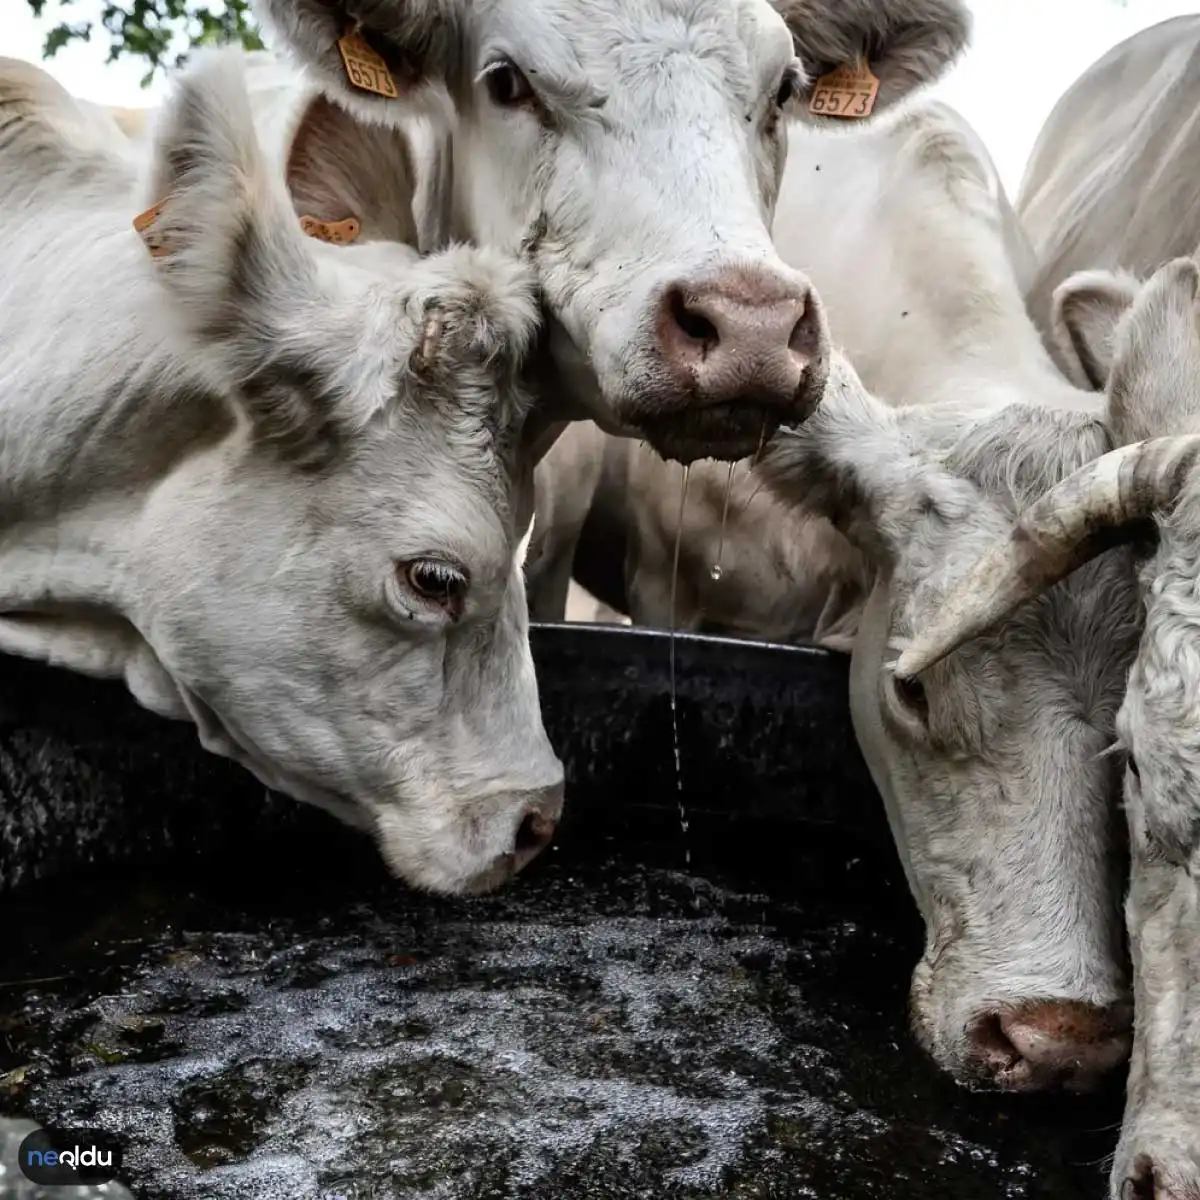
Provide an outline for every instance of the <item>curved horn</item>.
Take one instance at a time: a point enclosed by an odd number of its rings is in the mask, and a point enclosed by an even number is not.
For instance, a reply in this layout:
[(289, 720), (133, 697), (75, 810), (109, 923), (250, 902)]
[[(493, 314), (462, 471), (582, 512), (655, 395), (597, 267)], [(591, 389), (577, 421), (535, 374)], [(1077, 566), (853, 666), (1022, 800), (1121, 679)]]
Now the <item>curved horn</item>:
[(1010, 615), (1022, 603), (1037, 596), (1109, 548), (1128, 539), (1127, 526), (1173, 504), (1194, 465), (1200, 458), (1200, 434), (1137, 442), (1095, 459), (1048, 491), (1027, 510), (1006, 540), (990, 549), (955, 587), (940, 609), (939, 617), (917, 636), (895, 663), (894, 674), (909, 679)]

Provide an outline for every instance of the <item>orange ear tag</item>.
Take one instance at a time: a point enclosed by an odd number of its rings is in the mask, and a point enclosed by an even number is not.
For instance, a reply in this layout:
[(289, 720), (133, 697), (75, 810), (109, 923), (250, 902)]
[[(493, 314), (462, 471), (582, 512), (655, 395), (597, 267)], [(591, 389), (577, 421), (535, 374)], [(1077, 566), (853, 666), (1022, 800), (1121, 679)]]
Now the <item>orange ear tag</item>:
[(395, 100), (399, 94), (394, 80), (384, 60), (354, 30), (339, 39), (337, 44), (342, 57), (348, 81), (356, 88)]
[(808, 107), (810, 112), (818, 115), (860, 120), (871, 116), (879, 92), (880, 82), (864, 59), (857, 63), (838, 67), (817, 80)]
[(147, 247), (151, 256), (156, 258), (165, 256), (168, 252), (168, 248), (153, 231), (153, 225), (165, 207), (167, 200), (162, 200), (134, 218), (133, 227), (140, 236)]
[(352, 216), (341, 221), (328, 222), (306, 215), (300, 219), (301, 230), (309, 236), (330, 244), (341, 245), (349, 244), (356, 240), (361, 230), (360, 222)]

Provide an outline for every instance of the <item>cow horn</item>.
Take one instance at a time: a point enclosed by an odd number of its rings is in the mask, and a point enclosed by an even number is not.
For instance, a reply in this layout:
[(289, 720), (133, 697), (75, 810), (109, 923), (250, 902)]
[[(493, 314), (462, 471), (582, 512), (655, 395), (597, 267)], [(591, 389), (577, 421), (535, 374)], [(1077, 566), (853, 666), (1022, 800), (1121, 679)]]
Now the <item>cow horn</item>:
[(1200, 454), (1200, 434), (1155, 439), (1122, 447), (1091, 462), (1045, 493), (1026, 511), (1005, 541), (992, 547), (958, 583), (939, 610), (938, 618), (920, 633), (898, 659), (893, 670), (899, 678), (911, 678), (1007, 617), (1025, 601), (1034, 598), (1112, 546), (1131, 539), (1134, 524), (1173, 504)]

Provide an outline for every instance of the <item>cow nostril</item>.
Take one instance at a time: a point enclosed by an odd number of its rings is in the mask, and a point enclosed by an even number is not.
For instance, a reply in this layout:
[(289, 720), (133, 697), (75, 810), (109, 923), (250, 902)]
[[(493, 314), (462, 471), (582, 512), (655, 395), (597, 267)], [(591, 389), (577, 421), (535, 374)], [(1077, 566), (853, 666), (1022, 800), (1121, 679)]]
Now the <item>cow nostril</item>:
[(819, 352), (822, 333), (820, 320), (811, 303), (804, 304), (804, 310), (794, 325), (789, 341), (789, 348), (793, 353), (810, 360)]
[(553, 820), (536, 811), (531, 811), (525, 816), (517, 830), (515, 845), (515, 850), (518, 856), (533, 856), (545, 847), (553, 836), (556, 826)]
[(1021, 1061), (1021, 1055), (1004, 1032), (1000, 1018), (997, 1014), (989, 1014), (976, 1022), (971, 1031), (969, 1039), (976, 1058), (994, 1074), (998, 1075), (1015, 1067)]
[(1003, 1087), (1024, 1090), (1058, 1086), (1074, 1091), (1092, 1089), (1101, 1078), (1127, 1058), (1131, 1039), (1127, 1006), (1115, 1004), (1103, 1009), (1078, 1001), (1030, 1001), (1004, 1013), (986, 1013), (970, 1026), (968, 1035), (973, 1060)]
[(690, 308), (681, 290), (677, 288), (672, 288), (669, 297), (669, 311), (672, 319), (678, 328), (691, 340), (702, 344), (707, 351), (713, 348), (719, 343), (719, 333), (715, 324), (702, 314)]

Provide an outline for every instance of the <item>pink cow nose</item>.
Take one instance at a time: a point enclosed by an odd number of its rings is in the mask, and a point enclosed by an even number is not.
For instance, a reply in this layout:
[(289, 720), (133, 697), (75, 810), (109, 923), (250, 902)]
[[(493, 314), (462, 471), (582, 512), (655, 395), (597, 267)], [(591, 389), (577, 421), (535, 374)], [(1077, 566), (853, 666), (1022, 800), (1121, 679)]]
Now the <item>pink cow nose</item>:
[(1020, 1092), (1058, 1086), (1074, 1091), (1086, 1091), (1097, 1085), (1103, 1076), (1126, 1060), (1130, 1051), (1132, 1015), (1129, 1004), (1121, 1004), (1100, 1008), (1081, 1001), (1033, 1001), (1001, 1014), (992, 1014), (977, 1021), (968, 1035), (975, 1060), (999, 1086)]
[(759, 268), (733, 268), (703, 283), (680, 283), (668, 288), (663, 295), (657, 327), (659, 349), (666, 364), (687, 381), (688, 388), (704, 406), (741, 401), (785, 409), (794, 403), (806, 369), (822, 346), (823, 327), (814, 291), (804, 278), (779, 275)]
[(1189, 1181), (1170, 1180), (1150, 1156), (1143, 1154), (1136, 1158), (1133, 1165), (1133, 1174), (1124, 1181), (1120, 1195), (1122, 1200), (1197, 1200), (1200, 1196), (1200, 1176)]

